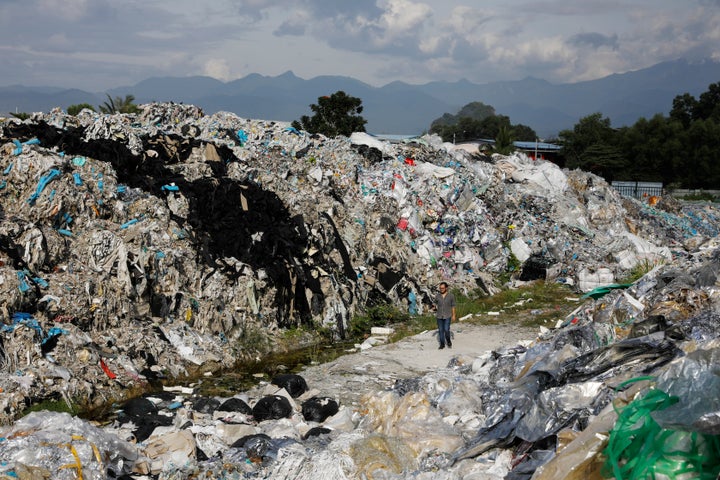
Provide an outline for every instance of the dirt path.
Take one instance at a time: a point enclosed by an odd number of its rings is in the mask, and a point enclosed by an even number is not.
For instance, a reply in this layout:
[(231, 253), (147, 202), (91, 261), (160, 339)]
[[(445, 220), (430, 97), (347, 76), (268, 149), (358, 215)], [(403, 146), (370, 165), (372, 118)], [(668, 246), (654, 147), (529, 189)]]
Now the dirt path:
[(309, 367), (299, 373), (305, 378), (311, 390), (317, 390), (319, 395), (335, 397), (347, 406), (354, 405), (365, 392), (386, 389), (392, 387), (396, 380), (420, 376), (431, 371), (445, 368), (454, 358), (461, 363), (470, 363), (484, 352), (514, 345), (523, 340), (532, 340), (536, 338), (538, 330), (509, 325), (488, 325), (464, 324), (460, 322), (453, 325), (451, 329), (454, 335), (452, 349), (438, 350), (436, 331), (427, 331), (391, 344), (382, 344), (363, 351), (346, 355), (328, 363)]

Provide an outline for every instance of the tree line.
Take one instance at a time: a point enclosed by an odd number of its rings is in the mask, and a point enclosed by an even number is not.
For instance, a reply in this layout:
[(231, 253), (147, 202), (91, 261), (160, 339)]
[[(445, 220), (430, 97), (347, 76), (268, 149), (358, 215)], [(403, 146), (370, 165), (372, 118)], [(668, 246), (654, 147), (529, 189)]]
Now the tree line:
[[(104, 114), (131, 113), (139, 113), (139, 108), (134, 102), (136, 98), (132, 95), (127, 95), (124, 97), (117, 96), (113, 98), (108, 94), (106, 94), (108, 100), (97, 107), (100, 112)], [(67, 113), (74, 116), (78, 115), (83, 109), (88, 109), (92, 111), (97, 111), (94, 106), (88, 103), (83, 103), (79, 104), (74, 104), (67, 107)], [(30, 114), (26, 112), (9, 112), (11, 116), (23, 120), (30, 118)]]
[(696, 98), (687, 93), (675, 97), (669, 115), (657, 114), (649, 119), (641, 118), (632, 126), (613, 128), (609, 119), (598, 112), (583, 118), (570, 130), (560, 131), (558, 141), (562, 146), (561, 154), (564, 158), (566, 167), (579, 169), (597, 174), (610, 182), (614, 180), (662, 182), (667, 188), (710, 189), (720, 188), (720, 82), (709, 85), (708, 90)]
[[(632, 126), (613, 128), (610, 119), (597, 112), (582, 118), (572, 129), (562, 130), (553, 141), (561, 145), (560, 163), (571, 169), (577, 168), (597, 174), (610, 182), (614, 180), (662, 182), (667, 188), (720, 189), (720, 82), (709, 85), (708, 90), (696, 98), (687, 93), (675, 97), (669, 115), (657, 114), (649, 119), (641, 118)], [(507, 154), (513, 152), (513, 141), (535, 141), (538, 137), (533, 129), (525, 125), (511, 123), (509, 117), (497, 114), (494, 108), (481, 102), (470, 102), (454, 115), (447, 113), (432, 122), (428, 132), (440, 135), (445, 142), (457, 142), (482, 139), (494, 140), (494, 151)], [(362, 100), (340, 91), (318, 98), (318, 104), (309, 105), (313, 116), (303, 115), (300, 119), (292, 122), (292, 127), (328, 136), (349, 135), (355, 132), (364, 132), (367, 121), (360, 115), (363, 111)], [(138, 108), (132, 95), (112, 98), (107, 94), (108, 100), (97, 108), (103, 113), (136, 113)], [(89, 103), (67, 107), (68, 114), (76, 115), (84, 108), (95, 110)]]
[(460, 142), (484, 139), (504, 143), (509, 140), (510, 144), (514, 141), (533, 141), (537, 140), (537, 134), (531, 127), (521, 124), (512, 124), (508, 116), (497, 114), (494, 108), (481, 102), (471, 102), (460, 109), (458, 113), (454, 115), (447, 113), (432, 122), (428, 133), (438, 134), (446, 142)]

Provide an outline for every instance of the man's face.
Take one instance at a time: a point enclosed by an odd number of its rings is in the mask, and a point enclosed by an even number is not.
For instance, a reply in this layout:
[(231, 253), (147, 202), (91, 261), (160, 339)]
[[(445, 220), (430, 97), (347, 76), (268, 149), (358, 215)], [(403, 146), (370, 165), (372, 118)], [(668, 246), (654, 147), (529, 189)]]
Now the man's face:
[(444, 285), (440, 285), (439, 288), (440, 293), (445, 293), (447, 289), (448, 288)]

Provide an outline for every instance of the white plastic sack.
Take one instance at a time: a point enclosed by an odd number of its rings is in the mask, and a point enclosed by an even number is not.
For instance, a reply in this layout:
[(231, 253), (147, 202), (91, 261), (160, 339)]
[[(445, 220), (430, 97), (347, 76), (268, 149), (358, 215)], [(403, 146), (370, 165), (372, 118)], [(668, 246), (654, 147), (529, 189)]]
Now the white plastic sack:
[(522, 238), (514, 238), (510, 243), (511, 250), (514, 256), (521, 262), (525, 262), (530, 256), (532, 252), (530, 248)]
[(431, 175), (435, 177), (440, 179), (444, 179), (452, 176), (456, 173), (452, 168), (444, 167), (436, 165), (426, 162), (416, 162), (416, 172), (425, 175)]

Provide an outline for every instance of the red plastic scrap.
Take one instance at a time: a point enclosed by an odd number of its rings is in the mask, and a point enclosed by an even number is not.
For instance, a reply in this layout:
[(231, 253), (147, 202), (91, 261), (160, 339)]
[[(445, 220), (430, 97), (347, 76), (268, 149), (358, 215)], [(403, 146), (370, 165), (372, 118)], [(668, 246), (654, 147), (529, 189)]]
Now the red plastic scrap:
[(100, 366), (110, 379), (115, 379), (117, 376), (113, 373), (102, 359), (99, 360)]

